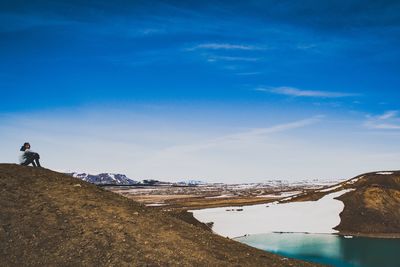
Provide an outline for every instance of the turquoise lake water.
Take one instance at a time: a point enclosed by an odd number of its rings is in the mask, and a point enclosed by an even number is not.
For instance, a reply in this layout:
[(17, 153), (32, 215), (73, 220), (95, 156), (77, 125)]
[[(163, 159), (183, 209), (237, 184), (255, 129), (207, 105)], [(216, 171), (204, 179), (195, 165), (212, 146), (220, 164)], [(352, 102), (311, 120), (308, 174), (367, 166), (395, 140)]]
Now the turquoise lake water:
[(285, 233), (269, 233), (267, 234), (260, 234), (237, 238), (236, 240), (251, 246), (287, 257), (300, 259), (340, 267), (400, 267), (400, 239), (391, 239), (369, 238), (361, 237), (345, 238), (337, 235), (321, 234)]

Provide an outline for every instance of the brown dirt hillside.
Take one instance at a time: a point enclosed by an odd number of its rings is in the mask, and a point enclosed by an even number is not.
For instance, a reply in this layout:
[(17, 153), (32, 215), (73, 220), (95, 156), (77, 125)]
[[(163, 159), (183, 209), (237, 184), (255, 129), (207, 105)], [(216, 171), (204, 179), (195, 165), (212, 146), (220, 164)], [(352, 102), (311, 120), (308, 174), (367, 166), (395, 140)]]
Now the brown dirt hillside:
[(360, 235), (367, 236), (400, 238), (400, 171), (387, 171), (385, 172), (373, 172), (360, 175), (348, 180), (326, 188), (308, 191), (281, 202), (306, 201), (314, 201), (319, 199), (328, 194), (346, 189), (354, 189), (337, 198), (345, 204), (344, 209), (340, 215), (341, 219), (341, 223), (334, 228), (344, 234)]
[(383, 175), (378, 172), (364, 174), (355, 178), (360, 178), (352, 186), (355, 190), (338, 198), (343, 201), (345, 205), (344, 211), (340, 214), (341, 218), (341, 223), (335, 229), (345, 233), (351, 233), (369, 235), (377, 235), (391, 237), (400, 237), (400, 171), (395, 171), (388, 175)]
[(48, 170), (9, 164), (0, 164), (0, 266), (318, 266), (314, 264), (284, 258), (252, 248), (234, 241), (213, 234), (206, 230), (188, 223), (156, 209), (149, 209), (131, 200), (69, 176)]

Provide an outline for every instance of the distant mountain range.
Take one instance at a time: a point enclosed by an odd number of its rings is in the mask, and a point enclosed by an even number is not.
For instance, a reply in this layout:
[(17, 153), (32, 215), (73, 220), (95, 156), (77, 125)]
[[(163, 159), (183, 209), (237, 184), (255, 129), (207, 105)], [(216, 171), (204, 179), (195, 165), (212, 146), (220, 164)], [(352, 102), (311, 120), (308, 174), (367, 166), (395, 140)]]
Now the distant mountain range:
[[(188, 186), (194, 186), (205, 185), (209, 183), (199, 180), (182, 180), (178, 182), (165, 182), (153, 179), (145, 179), (140, 181), (129, 178), (125, 174), (107, 173), (93, 174), (73, 172), (67, 172), (66, 174), (94, 184), (101, 185), (133, 185), (158, 186), (165, 185)], [(338, 182), (338, 180), (323, 180), (315, 179), (313, 180), (294, 181), (282, 180), (268, 180), (263, 182), (257, 183), (231, 184), (232, 186), (236, 185), (252, 187), (256, 187), (263, 186), (267, 185), (273, 187), (287, 186), (289, 185), (293, 186), (297, 185), (302, 186), (308, 185), (312, 186), (317, 187), (324, 185), (334, 184)]]
[(126, 176), (126, 175), (122, 174), (106, 173), (102, 173), (95, 175), (90, 174), (86, 173), (78, 173), (74, 172), (72, 173), (67, 173), (67, 174), (80, 179), (87, 182), (100, 185), (108, 184), (113, 185), (135, 185), (139, 183), (140, 182), (131, 179)]
[(176, 183), (164, 182), (158, 180), (150, 179), (146, 179), (141, 181), (137, 181), (130, 178), (123, 174), (107, 173), (101, 173), (96, 175), (85, 173), (81, 173), (74, 172), (70, 173), (66, 173), (66, 174), (82, 180), (91, 183), (99, 185), (136, 185), (141, 186), (139, 185), (150, 186), (174, 185), (183, 186), (196, 186), (202, 184), (206, 184), (205, 182), (194, 180), (181, 181)]

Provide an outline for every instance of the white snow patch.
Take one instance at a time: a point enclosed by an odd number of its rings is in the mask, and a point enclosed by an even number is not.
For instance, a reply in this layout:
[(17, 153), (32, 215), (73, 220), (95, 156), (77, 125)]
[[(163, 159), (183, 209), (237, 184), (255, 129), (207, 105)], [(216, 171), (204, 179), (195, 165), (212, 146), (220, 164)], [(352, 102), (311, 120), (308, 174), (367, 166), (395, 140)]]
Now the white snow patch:
[(303, 192), (301, 191), (288, 191), (286, 192), (281, 192), (276, 194), (272, 194), (260, 195), (256, 197), (263, 198), (277, 198), (293, 196), (299, 194)]
[[(213, 222), (213, 231), (222, 236), (226, 236), (231, 238), (236, 237), (243, 236), (247, 234), (256, 234), (274, 232), (297, 232), (320, 233), (334, 233), (338, 231), (331, 229), (340, 223), (340, 218), (339, 214), (344, 208), (342, 201), (333, 199), (355, 189), (349, 189), (329, 194), (317, 201), (296, 202), (279, 204), (276, 202), (272, 203), (240, 207), (232, 207), (214, 208), (199, 210), (192, 210), (194, 217), (203, 223)], [(238, 209), (244, 209), (240, 212), (230, 212), (225, 210), (236, 210)]]
[(339, 185), (332, 187), (320, 190), (317, 191), (321, 192), (329, 192), (339, 188), (343, 185), (340, 184)]
[(280, 200), (280, 202), (288, 201), (291, 200), (296, 196), (297, 196), (296, 194), (295, 196), (291, 196)]
[(109, 173), (107, 174), (113, 179), (111, 180), (116, 181), (115, 174)]
[(375, 174), (382, 175), (391, 175), (394, 173), (392, 172), (378, 172)]
[(150, 204), (146, 204), (146, 206), (151, 207), (165, 206), (168, 204), (162, 203), (152, 203)]
[(361, 179), (365, 177), (363, 176), (356, 178), (345, 183), (348, 184), (353, 184), (360, 180)]
[(212, 199), (221, 198), (225, 198), (234, 197), (234, 195), (223, 194), (223, 195), (216, 196), (204, 197), (207, 199)]

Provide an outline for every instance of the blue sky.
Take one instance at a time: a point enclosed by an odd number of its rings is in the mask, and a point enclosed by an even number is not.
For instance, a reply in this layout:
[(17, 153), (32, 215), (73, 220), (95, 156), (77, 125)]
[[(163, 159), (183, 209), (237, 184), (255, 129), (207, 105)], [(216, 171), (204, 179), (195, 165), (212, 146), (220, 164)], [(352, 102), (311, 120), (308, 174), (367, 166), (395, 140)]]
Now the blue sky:
[[(152, 176), (167, 179), (187, 177), (229, 181), (243, 181), (278, 177), (295, 178), (348, 176), (375, 168), (395, 168), (400, 158), (395, 148), (399, 143), (400, 120), (397, 114), (400, 79), (400, 1), (120, 1), (1, 1), (0, 6), (0, 103), (1, 139), (7, 149), (1, 152), (0, 161), (14, 161), (13, 148), (26, 140), (36, 141), (36, 148), (49, 157), (48, 166), (59, 169), (124, 172), (134, 176)], [(99, 156), (98, 143), (107, 147), (106, 155), (118, 154), (124, 145), (141, 152), (136, 156), (122, 155), (116, 163), (109, 163), (106, 156)], [(295, 147), (299, 150), (291, 172), (269, 161), (285, 162), (292, 154)], [(64, 142), (65, 157), (56, 161), (53, 148)], [(114, 143), (112, 135), (120, 135), (122, 130), (128, 135), (121, 146)], [(314, 172), (315, 161), (322, 156), (329, 156)], [(273, 152), (267, 143), (287, 148)], [(70, 158), (83, 151), (84, 158), (75, 161)], [(347, 153), (345, 167), (340, 159), (340, 153)], [(88, 147), (84, 135), (93, 141), (93, 147)], [(333, 149), (340, 149), (336, 154), (328, 153)]]

